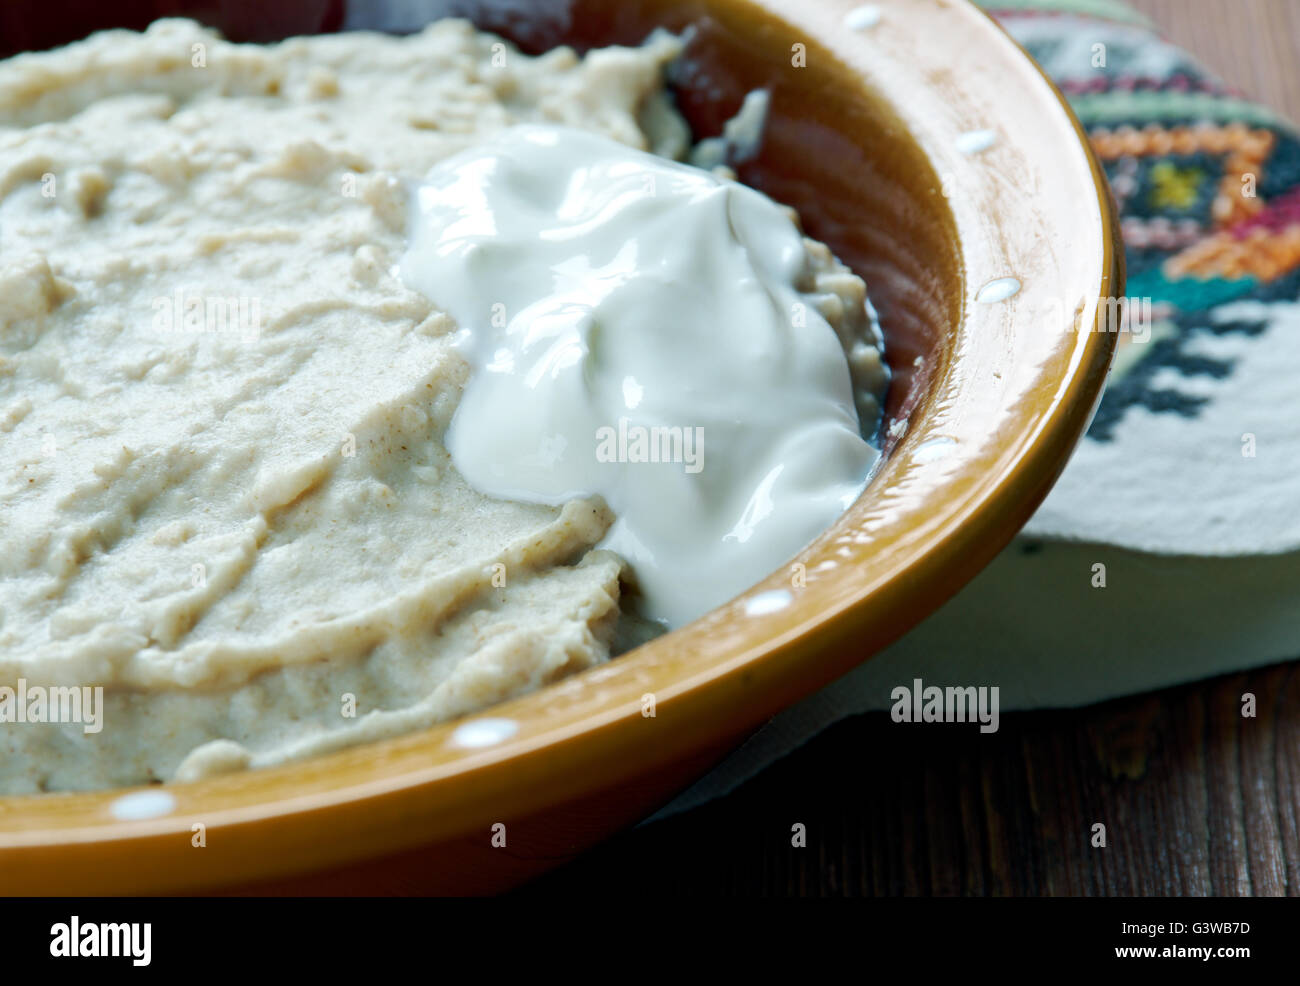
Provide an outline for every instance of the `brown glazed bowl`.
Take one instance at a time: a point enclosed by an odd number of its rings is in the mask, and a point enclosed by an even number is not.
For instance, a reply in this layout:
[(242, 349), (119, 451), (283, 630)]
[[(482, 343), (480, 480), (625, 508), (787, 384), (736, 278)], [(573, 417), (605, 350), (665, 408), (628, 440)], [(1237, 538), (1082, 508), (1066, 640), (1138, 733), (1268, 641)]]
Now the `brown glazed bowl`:
[[(1122, 256), (1104, 179), (1070, 110), (1024, 52), (975, 7), (957, 0), (878, 0), (865, 13), (851, 0), (485, 0), (261, 2), (133, 0), (113, 4), (43, 0), (0, 8), (0, 43), (12, 50), (58, 44), (108, 25), (140, 27), (159, 14), (192, 14), (240, 41), (362, 27), (409, 31), (440, 15), (464, 15), (534, 51), (557, 45), (637, 44), (655, 26), (692, 31), (676, 94), (698, 137), (716, 133), (752, 87), (771, 89), (771, 111), (762, 149), (740, 177), (800, 211), (807, 229), (865, 277), (882, 318), (893, 375), (884, 465), (853, 509), (787, 566), (735, 601), (600, 668), (483, 713), (503, 729), (495, 741), (466, 746), (455, 723), (296, 764), (138, 793), (59, 794), (0, 799), (0, 892), (23, 893), (489, 891), (517, 884), (644, 816), (688, 784), (773, 714), (855, 666), (937, 608), (1003, 548), (1048, 491), (1094, 412), (1113, 353), (1114, 335), (1093, 330), (1100, 303), (1122, 294)], [(491, 844), (496, 824), (505, 825), (506, 849)], [(192, 846), (201, 823), (207, 847)]]

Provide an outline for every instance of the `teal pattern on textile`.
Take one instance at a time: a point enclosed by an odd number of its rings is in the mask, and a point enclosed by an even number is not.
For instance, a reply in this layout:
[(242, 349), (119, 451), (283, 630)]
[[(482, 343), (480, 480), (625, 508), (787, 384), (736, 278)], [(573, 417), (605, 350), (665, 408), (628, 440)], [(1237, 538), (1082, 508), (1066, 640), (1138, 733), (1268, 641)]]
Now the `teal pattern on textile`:
[(1241, 324), (1215, 316), (1215, 308), (1238, 300), (1288, 301), (1300, 298), (1300, 138), (1278, 114), (1241, 96), (1161, 37), (1147, 19), (1116, 0), (990, 0), (981, 4), (1035, 57), (1063, 91), (1087, 130), (1119, 203), (1128, 269), (1128, 298), (1149, 300), (1162, 331), (1121, 336), (1123, 352), (1088, 437), (1107, 442), (1132, 407), (1193, 417), (1205, 400), (1170, 384), (1168, 370), (1183, 377), (1231, 375), (1234, 360), (1189, 356), (1189, 344), (1198, 336), (1237, 331), (1261, 334), (1262, 323)]

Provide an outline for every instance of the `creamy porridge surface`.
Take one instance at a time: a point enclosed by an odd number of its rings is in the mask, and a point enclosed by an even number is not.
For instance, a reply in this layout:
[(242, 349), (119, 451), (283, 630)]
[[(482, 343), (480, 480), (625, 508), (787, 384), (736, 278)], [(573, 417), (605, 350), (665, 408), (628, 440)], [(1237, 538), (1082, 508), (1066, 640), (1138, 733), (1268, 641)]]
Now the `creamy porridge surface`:
[[(451, 466), (443, 441), (468, 370), (452, 343), (455, 323), (397, 277), (408, 208), (403, 179), (518, 122), (564, 123), (674, 157), (684, 155), (689, 134), (664, 93), (663, 67), (678, 51), (671, 38), (577, 56), (565, 48), (531, 59), (456, 20), (405, 38), (350, 33), (261, 46), (232, 45), (189, 21), (160, 21), (145, 33), (108, 32), (64, 49), (0, 62), (0, 448), (0, 686), (103, 686), (102, 730), (90, 734), (79, 724), (0, 727), (0, 793), (108, 787), (268, 765), (460, 716), (609, 659), (619, 624), (621, 558), (596, 548), (614, 519), (599, 498), (551, 506), (501, 501), (474, 492)], [(810, 242), (812, 262), (834, 275), (825, 304), (830, 319), (861, 295), (861, 283)]]

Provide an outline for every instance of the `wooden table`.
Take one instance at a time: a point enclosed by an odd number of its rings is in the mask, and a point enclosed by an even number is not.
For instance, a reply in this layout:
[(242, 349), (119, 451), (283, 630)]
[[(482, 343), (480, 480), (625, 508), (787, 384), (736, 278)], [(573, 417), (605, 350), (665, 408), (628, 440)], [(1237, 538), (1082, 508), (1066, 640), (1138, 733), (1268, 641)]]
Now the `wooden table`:
[[(524, 895), (673, 893), (770, 895), (1025, 894), (1124, 895), (1300, 895), (1300, 662), (1076, 710), (1003, 715), (1000, 732), (975, 744), (964, 726), (916, 728), (905, 745), (885, 712), (843, 721), (730, 796), (683, 816), (633, 830), (521, 891)], [(1135, 0), (1169, 35), (1246, 93), (1300, 120), (1300, 0)], [(1244, 691), (1259, 696), (1258, 719), (1243, 720), (1239, 706)], [(1089, 830), (1096, 821), (1106, 824), (1108, 847), (1092, 849)], [(807, 827), (807, 848), (791, 847), (791, 827), (798, 822)]]
[(1136, 7), (1161, 26), (1168, 38), (1196, 55), (1202, 63), (1250, 97), (1282, 111), (1292, 122), (1300, 122), (1300, 68), (1296, 68), (1300, 51), (1300, 3), (1295, 0), (1128, 0), (1131, 6)]

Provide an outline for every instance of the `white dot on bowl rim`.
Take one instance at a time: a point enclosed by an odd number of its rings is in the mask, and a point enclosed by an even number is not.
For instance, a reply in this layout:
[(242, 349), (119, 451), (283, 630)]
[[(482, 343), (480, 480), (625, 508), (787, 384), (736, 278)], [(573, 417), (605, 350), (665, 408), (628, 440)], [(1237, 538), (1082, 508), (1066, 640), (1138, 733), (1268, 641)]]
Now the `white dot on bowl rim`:
[(1022, 287), (1021, 283), (1017, 278), (1009, 276), (992, 280), (985, 284), (977, 293), (976, 301), (983, 304), (992, 304), (1007, 300), (1018, 294)]
[(971, 155), (979, 153), (993, 146), (997, 140), (997, 135), (995, 131), (986, 129), (964, 132), (955, 139), (956, 148), (961, 154)]
[(163, 790), (140, 790), (123, 795), (110, 803), (110, 811), (116, 819), (127, 821), (159, 818), (170, 814), (176, 810), (176, 801), (172, 794)]
[(913, 460), (919, 462), (930, 462), (944, 457), (957, 445), (956, 440), (946, 436), (937, 436), (918, 445), (912, 454)]
[(789, 605), (794, 598), (788, 589), (776, 589), (766, 591), (758, 594), (744, 602), (744, 610), (747, 616), (756, 616), (767, 615), (778, 611)]
[(877, 25), (881, 19), (881, 12), (878, 7), (871, 5), (863, 5), (850, 10), (844, 17), (844, 23), (852, 30), (867, 30)]
[(485, 717), (470, 720), (457, 727), (451, 734), (450, 741), (453, 745), (469, 748), (480, 748), (490, 746), (508, 739), (518, 731), (519, 724), (512, 719)]

